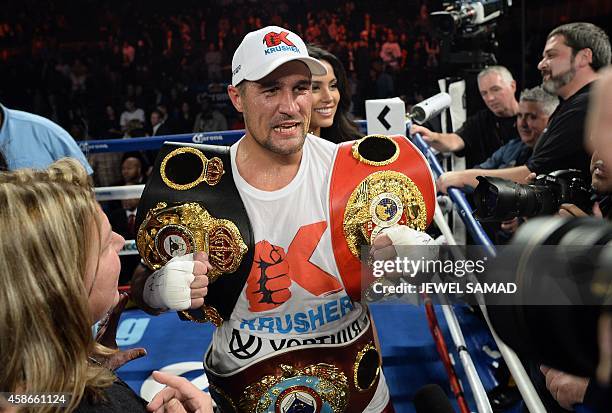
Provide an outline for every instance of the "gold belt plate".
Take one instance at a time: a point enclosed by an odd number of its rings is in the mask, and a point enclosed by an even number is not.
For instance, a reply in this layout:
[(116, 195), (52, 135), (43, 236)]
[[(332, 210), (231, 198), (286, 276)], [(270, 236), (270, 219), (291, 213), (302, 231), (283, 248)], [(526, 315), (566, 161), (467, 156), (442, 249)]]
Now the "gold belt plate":
[(344, 412), (348, 403), (350, 389), (348, 379), (341, 369), (333, 365), (324, 363), (318, 363), (299, 369), (289, 365), (281, 364), (280, 367), (282, 371), (282, 375), (268, 375), (263, 377), (258, 381), (246, 387), (239, 402), (240, 411), (251, 413), (263, 413), (268, 411), (274, 403), (274, 411), (285, 411), (291, 401), (298, 402), (301, 394), (304, 403), (316, 404), (320, 411), (322, 404), (327, 404), (334, 413)]
[(148, 267), (154, 270), (158, 269), (173, 257), (180, 256), (200, 251), (207, 253), (213, 269), (207, 274), (212, 284), (221, 274), (236, 272), (248, 248), (235, 224), (229, 220), (215, 218), (201, 205), (195, 202), (169, 206), (162, 201), (149, 211), (139, 229), (136, 242), (141, 256)]
[(348, 200), (343, 219), (343, 225), (344, 235), (350, 251), (358, 259), (360, 255), (360, 246), (365, 245), (370, 245), (375, 236), (383, 229), (397, 224), (424, 231), (427, 226), (427, 211), (423, 195), (415, 183), (405, 174), (395, 171), (384, 170), (372, 173), (365, 178), (353, 191)]

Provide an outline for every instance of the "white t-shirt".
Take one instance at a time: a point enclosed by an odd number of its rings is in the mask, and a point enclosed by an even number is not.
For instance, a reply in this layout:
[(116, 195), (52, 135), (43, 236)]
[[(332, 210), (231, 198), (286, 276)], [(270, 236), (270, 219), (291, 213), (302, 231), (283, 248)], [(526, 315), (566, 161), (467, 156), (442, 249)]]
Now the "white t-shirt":
[(121, 127), (125, 127), (128, 123), (129, 121), (134, 120), (138, 120), (142, 122), (144, 125), (145, 121), (145, 114), (143, 110), (137, 107), (134, 111), (130, 112), (127, 110), (123, 111), (121, 115), (120, 116), (120, 125)]
[[(230, 373), (276, 351), (304, 345), (338, 344), (350, 341), (368, 326), (369, 322), (365, 309), (360, 303), (353, 303), (345, 292), (333, 254), (329, 224), (328, 184), (335, 148), (334, 144), (309, 134), (305, 141), (301, 163), (297, 174), (288, 186), (276, 191), (261, 191), (248, 184), (239, 174), (235, 160), (239, 142), (231, 146), (231, 160), (234, 179), (252, 225), (256, 245), (253, 268), (229, 320), (215, 330), (208, 360), (212, 368), (219, 373)], [(387, 387), (381, 374), (381, 380), (375, 395), (366, 411), (377, 412), (385, 407), (389, 399)]]

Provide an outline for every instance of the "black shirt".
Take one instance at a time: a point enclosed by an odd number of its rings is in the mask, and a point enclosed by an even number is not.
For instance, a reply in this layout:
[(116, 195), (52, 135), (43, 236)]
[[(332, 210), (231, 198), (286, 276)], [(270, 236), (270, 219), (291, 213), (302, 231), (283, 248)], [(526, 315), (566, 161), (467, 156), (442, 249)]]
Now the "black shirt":
[(516, 127), (516, 116), (505, 118), (498, 117), (487, 109), (483, 109), (468, 118), (461, 128), (454, 132), (463, 139), (466, 146), (461, 150), (454, 153), (458, 156), (465, 156), (466, 164), (466, 169), (470, 169), (475, 165), (483, 162), (495, 152), (500, 147), (511, 140), (519, 137)]
[(599, 412), (612, 411), (612, 387), (605, 388), (598, 384), (595, 378), (591, 378), (586, 391), (583, 404)]
[(85, 396), (75, 411), (75, 413), (146, 413), (147, 401), (138, 396), (126, 383), (118, 378), (112, 385), (104, 390), (107, 400), (96, 403)]
[(550, 118), (548, 125), (534, 148), (534, 152), (531, 158), (526, 164), (530, 171), (539, 174), (549, 173), (558, 170), (574, 168), (582, 171), (585, 179), (590, 183), (591, 177), (589, 172), (590, 162), (590, 156), (586, 153), (583, 142), (589, 95), (591, 84), (588, 84), (566, 100), (562, 101)]

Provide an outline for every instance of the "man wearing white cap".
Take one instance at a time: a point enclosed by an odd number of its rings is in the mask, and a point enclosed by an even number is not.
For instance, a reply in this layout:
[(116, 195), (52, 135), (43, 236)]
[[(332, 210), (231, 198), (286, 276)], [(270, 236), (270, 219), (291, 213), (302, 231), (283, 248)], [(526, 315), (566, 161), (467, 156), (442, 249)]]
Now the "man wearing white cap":
[[(285, 411), (301, 404), (337, 411), (344, 402), (346, 411), (391, 412), (388, 390), (382, 374), (367, 385), (372, 388), (356, 390), (352, 371), (365, 338), (372, 337), (370, 319), (365, 306), (351, 301), (343, 287), (333, 255), (328, 220), (327, 183), (335, 145), (308, 134), (312, 105), (311, 76), (326, 74), (326, 69), (320, 62), (308, 56), (305, 44), (299, 36), (281, 27), (270, 26), (247, 34), (235, 52), (232, 62), (232, 85), (227, 89), (235, 108), (243, 114), (246, 127), (245, 136), (231, 148), (233, 175), (253, 227), (256, 242), (254, 263), (245, 287), (229, 321), (216, 330), (204, 363), (217, 401), (224, 394), (236, 404), (252, 406), (270, 398)], [(275, 373), (281, 364), (291, 366), (283, 382)], [(332, 354), (347, 354), (345, 364)], [(348, 398), (335, 400), (343, 392), (348, 392)], [(235, 392), (237, 383), (241, 383), (243, 388)], [(219, 393), (215, 387), (223, 387)]]
[[(366, 306), (348, 297), (333, 254), (329, 220), (328, 182), (335, 148), (334, 144), (308, 134), (312, 104), (311, 75), (325, 75), (326, 69), (320, 62), (308, 56), (305, 44), (299, 36), (281, 27), (270, 26), (247, 34), (235, 52), (232, 63), (232, 85), (228, 86), (228, 93), (235, 108), (244, 115), (246, 133), (230, 150), (232, 174), (252, 226), (255, 242), (253, 263), (246, 282), (229, 319), (224, 321), (215, 331), (204, 361), (212, 396), (223, 412), (304, 411), (337, 412), (393, 412), (388, 390), (382, 371), (371, 320)], [(186, 306), (198, 308), (206, 291), (200, 282), (193, 281)], [(155, 297), (145, 290), (144, 300), (151, 307), (181, 309)], [(201, 276), (210, 265), (202, 255), (198, 255), (192, 274)]]

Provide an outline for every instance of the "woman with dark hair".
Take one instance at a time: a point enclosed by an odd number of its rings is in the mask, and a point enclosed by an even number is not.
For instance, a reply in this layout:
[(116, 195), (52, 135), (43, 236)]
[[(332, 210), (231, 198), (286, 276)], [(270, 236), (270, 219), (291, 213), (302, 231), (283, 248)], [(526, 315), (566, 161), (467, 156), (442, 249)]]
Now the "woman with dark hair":
[(313, 100), (310, 133), (335, 143), (358, 139), (363, 136), (359, 131), (350, 114), (351, 95), (346, 74), (342, 64), (336, 56), (321, 48), (313, 45), (308, 45), (308, 55), (321, 61), (328, 71), (327, 75), (321, 76), (313, 76), (312, 88)]

